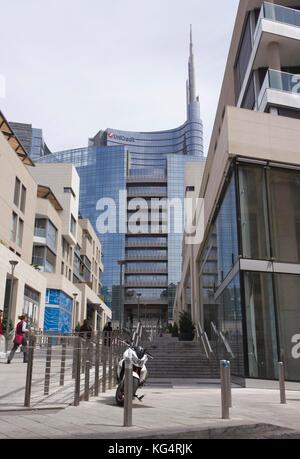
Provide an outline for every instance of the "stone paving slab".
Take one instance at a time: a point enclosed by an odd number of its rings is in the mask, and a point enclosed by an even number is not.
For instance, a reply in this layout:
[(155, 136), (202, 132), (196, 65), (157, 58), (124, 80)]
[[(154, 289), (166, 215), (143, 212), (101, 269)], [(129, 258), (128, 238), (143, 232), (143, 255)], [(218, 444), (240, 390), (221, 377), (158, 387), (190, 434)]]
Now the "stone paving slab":
[[(288, 405), (280, 405), (279, 391), (258, 389), (233, 389), (233, 407), (230, 421), (220, 420), (221, 414), (220, 404), (221, 398), (219, 387), (214, 386), (208, 387), (191, 386), (187, 388), (145, 388), (146, 397), (142, 403), (134, 403), (133, 416), (134, 428), (123, 428), (123, 409), (116, 406), (114, 399), (114, 391), (108, 391), (99, 397), (88, 402), (81, 402), (79, 407), (71, 406), (61, 411), (25, 413), (0, 413), (0, 434), (12, 438), (101, 438), (105, 439), (128, 438), (159, 438), (158, 435), (165, 435), (164, 438), (173, 435), (190, 438), (204, 437), (203, 431), (219, 429), (223, 430), (233, 426), (238, 435), (243, 435), (244, 426), (251, 426), (255, 430), (257, 425), (268, 425), (271, 431), (281, 431), (280, 428), (293, 430), (292, 434), (297, 436), (300, 431), (300, 392), (287, 392)], [(263, 429), (260, 435), (266, 434)], [(188, 436), (192, 434), (197, 437)]]

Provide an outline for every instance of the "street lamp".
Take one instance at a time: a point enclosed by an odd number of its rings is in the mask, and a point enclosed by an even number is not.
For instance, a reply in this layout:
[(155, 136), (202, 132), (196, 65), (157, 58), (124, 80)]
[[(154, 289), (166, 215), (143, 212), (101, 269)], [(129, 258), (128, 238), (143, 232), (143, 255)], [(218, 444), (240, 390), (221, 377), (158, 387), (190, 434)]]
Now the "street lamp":
[(119, 328), (121, 332), (123, 330), (124, 322), (124, 309), (123, 290), (123, 266), (125, 266), (127, 264), (125, 260), (120, 260), (119, 259), (118, 264), (120, 267), (120, 309)]
[(5, 335), (6, 337), (6, 351), (8, 351), (8, 345), (9, 335), (10, 329), (9, 331), (10, 325), (10, 319), (11, 315), (13, 291), (14, 275), (14, 273), (15, 269), (18, 264), (18, 261), (13, 260), (9, 261), (9, 262), (11, 266), (11, 279), (10, 290), (8, 307), (7, 314), (6, 331)]
[(73, 300), (74, 298), (73, 305), (73, 327), (75, 333), (76, 331), (76, 319), (77, 305), (77, 301), (78, 293), (73, 293)]
[(142, 296), (142, 294), (140, 293), (137, 294), (138, 302), (138, 324), (140, 321), (140, 300)]

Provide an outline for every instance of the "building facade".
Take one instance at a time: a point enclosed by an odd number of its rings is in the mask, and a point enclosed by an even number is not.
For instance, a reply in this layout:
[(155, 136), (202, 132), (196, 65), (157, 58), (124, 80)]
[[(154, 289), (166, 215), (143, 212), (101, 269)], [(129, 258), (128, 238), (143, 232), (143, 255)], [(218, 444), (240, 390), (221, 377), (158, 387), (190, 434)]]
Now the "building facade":
[(199, 245), (184, 248), (183, 277), (177, 291), (175, 313), (177, 320), (180, 310), (190, 310), (195, 321), (199, 320), (209, 336), (212, 322), (224, 333), (235, 355), (233, 368), (235, 375), (246, 379), (261, 379), (272, 380), (278, 378), (278, 360), (286, 362), (286, 378), (290, 381), (300, 381), (300, 121), (299, 59), (300, 41), (300, 12), (297, 2), (283, 0), (269, 3), (253, 0), (240, 2), (207, 161), (203, 176), (199, 197), (204, 199), (204, 209), (200, 219), (204, 222), (204, 241)]
[[(187, 83), (187, 121), (179, 128), (167, 131), (155, 132), (131, 132), (109, 129), (99, 132), (94, 138), (89, 139), (89, 148), (56, 153), (40, 160), (45, 163), (60, 161), (74, 163), (81, 178), (80, 205), (80, 213), (91, 220), (95, 229), (99, 232), (99, 200), (106, 197), (117, 203), (117, 214), (116, 231), (100, 235), (103, 244), (105, 271), (103, 278), (103, 293), (112, 307), (114, 320), (119, 321), (121, 314), (121, 290), (124, 286), (125, 322), (132, 324), (139, 319), (147, 322), (160, 321), (165, 323), (172, 319), (176, 285), (180, 278), (182, 232), (175, 232), (172, 228), (172, 224), (166, 203), (151, 215), (150, 204), (154, 201), (180, 200), (183, 208), (185, 193), (184, 172), (186, 163), (195, 160), (203, 160), (203, 128), (200, 116), (200, 103), (196, 93), (194, 57), (192, 37), (191, 32), (189, 68), (189, 77)], [(139, 229), (130, 227), (138, 209), (135, 205), (139, 199), (145, 211), (140, 212)], [(125, 266), (120, 289), (120, 260)], [(119, 191), (128, 193), (125, 199), (120, 196)], [(125, 219), (127, 227), (122, 229)], [(183, 222), (183, 209), (180, 217)]]
[(0, 236), (0, 306), (6, 319), (10, 305), (10, 318), (14, 327), (20, 314), (27, 314), (32, 329), (58, 333), (70, 333), (87, 318), (95, 329), (101, 329), (111, 317), (111, 312), (100, 296), (100, 285), (103, 266), (101, 256), (102, 248), (90, 222), (78, 217), (79, 178), (74, 166), (65, 163), (46, 167), (42, 165), (35, 166), (4, 116), (0, 112), (0, 211), (1, 215)]

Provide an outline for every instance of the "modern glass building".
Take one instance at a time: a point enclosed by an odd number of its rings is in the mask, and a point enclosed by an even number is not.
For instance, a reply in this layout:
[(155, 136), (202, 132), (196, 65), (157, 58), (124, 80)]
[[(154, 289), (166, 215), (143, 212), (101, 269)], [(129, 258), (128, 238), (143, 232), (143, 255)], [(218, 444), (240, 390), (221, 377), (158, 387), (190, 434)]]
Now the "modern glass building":
[[(253, 385), (255, 379), (274, 380), (279, 378), (278, 363), (284, 362), (286, 379), (292, 382), (300, 382), (300, 120), (300, 88), (299, 84), (300, 48), (300, 11), (297, 2), (279, 0), (269, 3), (253, 0), (241, 0), (239, 7), (213, 132), (199, 196), (205, 200), (204, 231), (204, 241), (192, 252), (185, 248), (184, 271), (177, 292), (175, 306), (175, 317), (183, 310), (190, 310), (195, 323), (199, 321), (213, 345), (216, 339), (215, 325), (230, 346), (233, 375), (247, 385)], [(228, 356), (228, 349), (221, 345), (215, 352), (219, 358), (218, 350)], [(187, 305), (186, 294), (192, 284), (192, 298)]]
[[(135, 204), (137, 199), (141, 199), (149, 206), (154, 201), (172, 199), (179, 199), (182, 204), (181, 218), (183, 222), (183, 203), (185, 195), (185, 162), (203, 160), (203, 128), (200, 116), (200, 103), (196, 93), (193, 44), (191, 31), (189, 67), (189, 75), (187, 83), (187, 120), (180, 128), (158, 132), (130, 132), (112, 129), (102, 130), (90, 140), (87, 148), (56, 153), (40, 160), (46, 162), (64, 161), (74, 163), (81, 178), (80, 209), (82, 216), (90, 219), (97, 231), (102, 242), (104, 254), (103, 292), (107, 304), (112, 306), (114, 320), (120, 320), (120, 267), (117, 261), (123, 261), (125, 266), (122, 282), (124, 288), (125, 322), (132, 323), (139, 318), (147, 323), (160, 321), (165, 323), (172, 318), (176, 287), (180, 279), (182, 233), (174, 231), (166, 204), (159, 206), (155, 212), (144, 209), (140, 214), (138, 229), (132, 227), (131, 223), (138, 209)], [(101, 234), (97, 221), (99, 217), (99, 201), (103, 198), (109, 198), (117, 204), (117, 230), (113, 233)], [(119, 197), (119, 191), (127, 191), (127, 196), (125, 201)], [(123, 233), (120, 227), (126, 216), (128, 223)]]
[(42, 129), (33, 128), (31, 124), (28, 124), (12, 122), (10, 124), (15, 133), (18, 138), (22, 143), (24, 147), (33, 161), (36, 161), (45, 156), (51, 154), (51, 153), (45, 142), (43, 138), (43, 134)]

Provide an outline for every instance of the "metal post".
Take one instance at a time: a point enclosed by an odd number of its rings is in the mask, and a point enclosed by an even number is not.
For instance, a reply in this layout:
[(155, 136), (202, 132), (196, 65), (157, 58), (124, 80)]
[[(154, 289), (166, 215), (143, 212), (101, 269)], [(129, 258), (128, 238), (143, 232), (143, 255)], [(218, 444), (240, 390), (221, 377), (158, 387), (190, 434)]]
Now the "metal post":
[(124, 310), (123, 291), (123, 266), (127, 263), (123, 260), (119, 260), (118, 263), (120, 267), (120, 313), (119, 328), (121, 333), (123, 331), (124, 323)]
[(48, 339), (47, 347), (46, 362), (45, 372), (44, 391), (44, 395), (49, 395), (50, 387), (51, 364), (52, 354), (52, 337), (49, 336)]
[(77, 351), (76, 349), (78, 340), (76, 336), (74, 336), (73, 339), (73, 354), (72, 371), (72, 378), (74, 379), (76, 378), (76, 374), (77, 360), (76, 362), (77, 356)]
[(125, 374), (124, 397), (124, 427), (132, 427), (132, 410), (133, 388), (133, 378), (132, 363), (131, 359), (126, 358), (125, 363)]
[(74, 406), (79, 406), (80, 402), (80, 392), (81, 372), (81, 339), (79, 336), (78, 338), (74, 340), (75, 344), (74, 348), (76, 352), (76, 358), (75, 360), (76, 364), (75, 371), (75, 387), (74, 402)]
[(94, 394), (96, 398), (99, 394), (99, 384), (100, 364), (100, 331), (98, 331), (97, 334), (96, 342), (95, 357), (95, 375), (94, 390)]
[(62, 346), (61, 361), (60, 380), (60, 386), (64, 386), (65, 375), (66, 357), (66, 341), (63, 337), (62, 339)]
[(227, 375), (227, 384), (228, 396), (228, 400), (229, 408), (232, 408), (232, 390), (231, 373), (231, 363), (232, 362), (228, 361), (228, 367), (226, 375)]
[[(103, 358), (102, 375), (102, 392), (106, 392), (107, 376), (107, 342), (106, 340), (106, 345), (104, 341), (103, 352)], [(107, 336), (107, 333), (105, 333), (105, 336)]]
[(31, 394), (32, 382), (33, 362), (34, 357), (35, 337), (30, 335), (29, 340), (28, 361), (27, 369), (26, 382), (25, 395), (24, 406), (28, 408), (30, 408), (31, 404)]
[(279, 374), (280, 392), (280, 396), (281, 404), (287, 404), (286, 394), (285, 375), (285, 367), (283, 362), (279, 362), (278, 364), (279, 368)]
[(12, 269), (11, 274), (11, 279), (10, 290), (8, 308), (7, 312), (6, 329), (5, 335), (6, 339), (6, 352), (8, 352), (9, 339), (10, 331), (10, 322), (12, 306), (13, 294), (14, 275), (15, 267), (17, 266), (18, 262), (13, 260), (9, 262), (11, 266)]
[(89, 401), (90, 389), (90, 373), (92, 358), (92, 347), (91, 349), (92, 344), (91, 344), (90, 340), (86, 340), (85, 345), (86, 350), (85, 369), (85, 384), (84, 399), (85, 401)]
[(113, 333), (109, 332), (109, 390), (113, 389), (112, 388), (113, 382), (112, 380), (113, 376), (113, 362), (112, 347), (113, 345), (112, 334)]
[(221, 387), (221, 393), (222, 415), (222, 419), (230, 419), (228, 393), (228, 378), (227, 374), (229, 369), (227, 361), (224, 360), (220, 362)]

